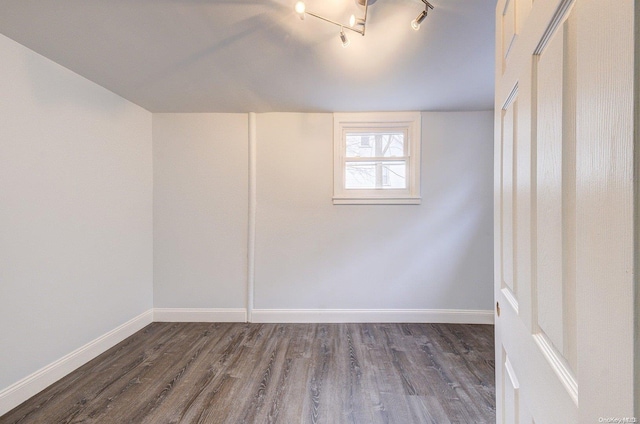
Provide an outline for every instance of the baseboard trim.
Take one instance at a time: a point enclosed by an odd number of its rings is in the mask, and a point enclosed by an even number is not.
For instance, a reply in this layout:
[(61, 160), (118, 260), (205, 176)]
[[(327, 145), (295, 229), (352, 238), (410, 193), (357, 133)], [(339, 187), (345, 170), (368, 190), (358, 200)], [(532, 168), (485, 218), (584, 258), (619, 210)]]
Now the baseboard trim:
[(422, 309), (418, 310), (412, 309), (383, 309), (377, 310), (367, 309), (254, 309), (252, 315), (252, 322), (261, 323), (446, 323), (469, 324), (494, 324), (494, 315), (492, 310), (454, 310)]
[(153, 318), (154, 322), (247, 322), (247, 310), (244, 308), (154, 308), (153, 313)]
[(8, 412), (47, 387), (96, 357), (146, 326), (153, 322), (153, 310), (150, 309), (79, 348), (4, 389), (0, 391), (0, 416)]

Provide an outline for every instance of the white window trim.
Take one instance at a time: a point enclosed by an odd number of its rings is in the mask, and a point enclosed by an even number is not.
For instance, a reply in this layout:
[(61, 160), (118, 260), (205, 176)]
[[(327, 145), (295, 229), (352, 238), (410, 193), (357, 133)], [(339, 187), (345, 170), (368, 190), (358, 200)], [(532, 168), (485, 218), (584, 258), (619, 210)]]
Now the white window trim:
[[(333, 204), (420, 204), (420, 174), (421, 116), (420, 112), (369, 112), (365, 113), (334, 113), (334, 187)], [(407, 136), (406, 144), (407, 152), (407, 189), (345, 189), (346, 149), (346, 141), (345, 132), (354, 129), (392, 129), (395, 128), (406, 130)]]

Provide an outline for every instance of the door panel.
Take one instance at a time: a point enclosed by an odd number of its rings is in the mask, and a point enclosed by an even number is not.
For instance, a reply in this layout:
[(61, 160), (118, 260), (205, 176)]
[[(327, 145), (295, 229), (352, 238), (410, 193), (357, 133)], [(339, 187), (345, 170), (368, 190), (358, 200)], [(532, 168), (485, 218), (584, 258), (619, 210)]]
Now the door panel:
[(559, 351), (563, 351), (563, 192), (562, 167), (563, 147), (562, 128), (563, 106), (562, 101), (563, 67), (563, 33), (561, 27), (534, 63), (536, 70), (537, 134), (536, 141), (537, 165), (537, 189), (536, 210), (537, 226), (536, 243), (537, 247), (536, 266), (536, 294), (534, 312), (537, 316), (537, 323), (541, 332), (545, 334)]
[(515, 213), (514, 207), (515, 201), (515, 165), (514, 160), (517, 143), (516, 121), (517, 111), (517, 91), (515, 88), (502, 112), (502, 170), (501, 174), (502, 182), (502, 228), (501, 232), (502, 246), (502, 288), (513, 307), (517, 310), (517, 293), (514, 268), (515, 244), (515, 235), (514, 231)]
[(575, 16), (572, 9), (566, 13), (564, 23), (556, 28), (552, 27), (545, 32), (547, 44), (537, 50), (533, 60), (534, 66), (536, 117), (536, 217), (536, 256), (534, 260), (536, 265), (534, 310), (541, 344), (554, 348), (545, 352), (551, 352), (557, 357), (555, 361), (566, 369), (561, 372), (561, 377), (570, 376), (568, 383), (577, 402), (577, 384), (575, 380), (576, 358), (575, 254), (576, 246), (575, 221), (575, 161), (576, 151), (575, 128), (576, 117), (575, 100), (576, 96), (575, 53)]
[(505, 408), (503, 412), (504, 422), (515, 423), (519, 422), (520, 409), (519, 398), (519, 383), (508, 357), (505, 352), (504, 356), (503, 373), (504, 378), (503, 383), (503, 395)]
[(512, 46), (516, 36), (516, 0), (507, 0), (503, 9), (502, 22), (502, 29), (503, 33), (502, 42), (502, 49), (504, 59), (508, 57), (511, 46)]

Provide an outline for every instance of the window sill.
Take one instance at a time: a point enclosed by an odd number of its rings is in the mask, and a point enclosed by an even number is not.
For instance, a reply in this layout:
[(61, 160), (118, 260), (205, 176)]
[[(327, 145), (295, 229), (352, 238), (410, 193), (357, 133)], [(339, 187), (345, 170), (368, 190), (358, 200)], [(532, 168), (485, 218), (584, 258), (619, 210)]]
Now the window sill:
[(421, 204), (421, 197), (388, 198), (370, 197), (366, 198), (358, 197), (360, 198), (337, 197), (333, 197), (333, 205), (417, 205)]

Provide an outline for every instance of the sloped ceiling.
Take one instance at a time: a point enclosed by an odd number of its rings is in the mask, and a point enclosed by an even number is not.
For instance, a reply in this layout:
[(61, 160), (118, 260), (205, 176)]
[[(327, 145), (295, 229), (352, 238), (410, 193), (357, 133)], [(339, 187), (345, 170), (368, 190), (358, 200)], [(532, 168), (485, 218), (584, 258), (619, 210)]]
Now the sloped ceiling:
[[(477, 110), (493, 108), (494, 48), (494, 0), (430, 0), (435, 7), (418, 31), (411, 30), (409, 23), (425, 7), (420, 0), (377, 0), (370, 6), (366, 36), (346, 32), (352, 43), (343, 49), (338, 36), (339, 28), (310, 17), (300, 21), (293, 9), (295, 0), (0, 0), (0, 33), (22, 44), (152, 112), (376, 111), (381, 110)], [(307, 8), (346, 23), (351, 13), (360, 13), (355, 0), (306, 0)]]

